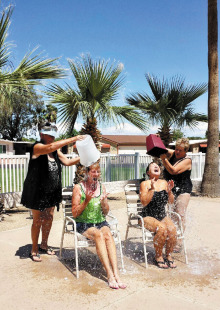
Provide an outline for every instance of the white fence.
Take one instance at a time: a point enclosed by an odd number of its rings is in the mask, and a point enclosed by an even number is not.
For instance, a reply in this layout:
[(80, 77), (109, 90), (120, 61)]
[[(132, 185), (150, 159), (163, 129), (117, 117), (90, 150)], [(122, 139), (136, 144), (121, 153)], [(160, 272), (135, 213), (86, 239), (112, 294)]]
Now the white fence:
[[(142, 178), (148, 164), (152, 161), (152, 157), (148, 155), (141, 155), (138, 153), (133, 154), (116, 155), (106, 154), (102, 154), (100, 163), (102, 175), (102, 181), (104, 182), (119, 181)], [(21, 192), (23, 188), (23, 183), (27, 173), (29, 158), (29, 153), (25, 155), (0, 155), (0, 181), (1, 193), (14, 192)], [(205, 153), (187, 153), (192, 159), (192, 172), (191, 176), (192, 180), (202, 180), (203, 170), (204, 172), (205, 157)], [(75, 166), (62, 167), (62, 183), (63, 187), (72, 185), (75, 173)], [(72, 158), (76, 156), (75, 154), (67, 156)]]

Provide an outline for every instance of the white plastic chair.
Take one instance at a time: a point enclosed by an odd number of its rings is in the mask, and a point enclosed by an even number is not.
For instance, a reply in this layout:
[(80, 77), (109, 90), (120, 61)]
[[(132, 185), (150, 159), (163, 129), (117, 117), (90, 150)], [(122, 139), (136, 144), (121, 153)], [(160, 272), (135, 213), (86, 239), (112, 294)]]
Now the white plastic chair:
[[(78, 249), (83, 248), (95, 247), (95, 242), (86, 238), (86, 237), (81, 234), (77, 232), (76, 226), (76, 222), (73, 217), (72, 214), (72, 192), (63, 192), (63, 196), (62, 207), (64, 218), (63, 222), (63, 226), (61, 238), (60, 251), (60, 259), (62, 256), (62, 252), (63, 246), (64, 236), (66, 233), (71, 234), (73, 234), (75, 252), (76, 272), (76, 277), (79, 278), (79, 266)], [(124, 272), (124, 265), (122, 249), (120, 234), (117, 225), (118, 227), (118, 222), (116, 218), (109, 212), (105, 219), (107, 220), (110, 227), (110, 229), (116, 245), (117, 246), (119, 247), (121, 262), (121, 267)]]
[[(128, 220), (125, 238), (125, 245), (126, 247), (126, 242), (128, 238), (129, 228), (133, 228), (141, 230), (141, 236), (134, 238), (130, 239), (142, 239), (144, 253), (145, 263), (147, 269), (148, 265), (147, 259), (148, 255), (146, 244), (148, 243), (152, 243), (154, 238), (154, 234), (145, 228), (144, 225), (143, 217), (139, 215), (139, 213), (143, 207), (139, 199), (139, 191), (140, 185), (138, 181), (131, 184), (127, 184), (125, 187), (125, 191), (127, 210)], [(181, 239), (183, 243), (184, 252), (185, 258), (185, 263), (188, 264), (188, 260), (186, 250), (183, 230), (180, 216), (176, 213), (169, 210), (167, 210), (167, 214), (169, 217), (172, 213), (172, 217), (175, 216), (176, 218), (175, 224), (177, 229), (177, 239)], [(138, 223), (139, 219), (142, 224), (141, 227)]]

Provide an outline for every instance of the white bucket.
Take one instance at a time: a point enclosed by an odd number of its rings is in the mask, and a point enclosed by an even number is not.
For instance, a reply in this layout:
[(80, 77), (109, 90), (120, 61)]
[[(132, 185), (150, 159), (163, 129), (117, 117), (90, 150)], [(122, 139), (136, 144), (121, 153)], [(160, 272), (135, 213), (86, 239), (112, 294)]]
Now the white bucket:
[(82, 140), (78, 141), (76, 141), (76, 147), (78, 151), (80, 158), (80, 162), (82, 166), (88, 167), (92, 165), (94, 163), (99, 159), (100, 159), (100, 153), (96, 147), (92, 138), (90, 135), (86, 135), (86, 138)]

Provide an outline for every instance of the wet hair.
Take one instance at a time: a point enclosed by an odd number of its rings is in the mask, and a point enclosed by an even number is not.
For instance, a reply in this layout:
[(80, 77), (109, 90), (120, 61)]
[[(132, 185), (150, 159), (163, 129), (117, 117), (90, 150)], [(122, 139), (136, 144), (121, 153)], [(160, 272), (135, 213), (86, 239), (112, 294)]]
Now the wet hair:
[(100, 168), (100, 166), (99, 162), (96, 162), (94, 163), (88, 167), (86, 167), (86, 171), (87, 173), (93, 168)]
[(153, 161), (149, 163), (146, 169), (146, 174), (148, 174), (150, 167), (150, 165), (155, 163), (156, 164), (158, 165), (161, 170), (161, 164), (160, 164), (156, 162)]
[(188, 151), (190, 146), (189, 143), (189, 139), (187, 138), (179, 138), (176, 142), (176, 146), (181, 146), (181, 144), (184, 148), (185, 152), (186, 152)]

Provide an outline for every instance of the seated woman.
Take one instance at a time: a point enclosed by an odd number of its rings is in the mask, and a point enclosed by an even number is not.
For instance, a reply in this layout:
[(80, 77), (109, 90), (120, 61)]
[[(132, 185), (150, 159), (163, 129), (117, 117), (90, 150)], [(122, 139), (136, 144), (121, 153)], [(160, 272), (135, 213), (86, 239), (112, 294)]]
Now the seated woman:
[[(155, 233), (154, 241), (155, 255), (155, 262), (159, 268), (167, 269), (168, 267), (172, 268), (176, 268), (176, 265), (173, 260), (171, 255), (175, 246), (177, 238), (176, 232), (176, 228), (174, 224), (170, 218), (166, 216), (166, 212), (165, 207), (168, 202), (173, 204), (174, 198), (172, 191), (174, 184), (172, 180), (168, 182), (159, 178), (161, 172), (160, 168), (157, 164), (152, 162), (148, 166), (145, 173), (149, 175), (149, 180), (142, 182), (140, 186), (140, 201), (144, 207), (140, 214), (143, 218), (145, 228), (154, 233)], [(165, 244), (166, 246), (166, 259), (163, 258), (162, 251)]]
[(72, 212), (77, 224), (77, 231), (85, 236), (85, 237), (94, 241), (96, 246), (97, 253), (104, 268), (106, 270), (109, 287), (115, 289), (126, 288), (125, 284), (121, 282), (118, 269), (117, 263), (116, 248), (110, 229), (105, 217), (109, 211), (109, 205), (107, 200), (107, 196), (105, 188), (99, 181), (100, 175), (100, 167), (98, 163), (96, 163), (87, 168), (86, 180), (76, 185), (73, 190), (72, 207)]

